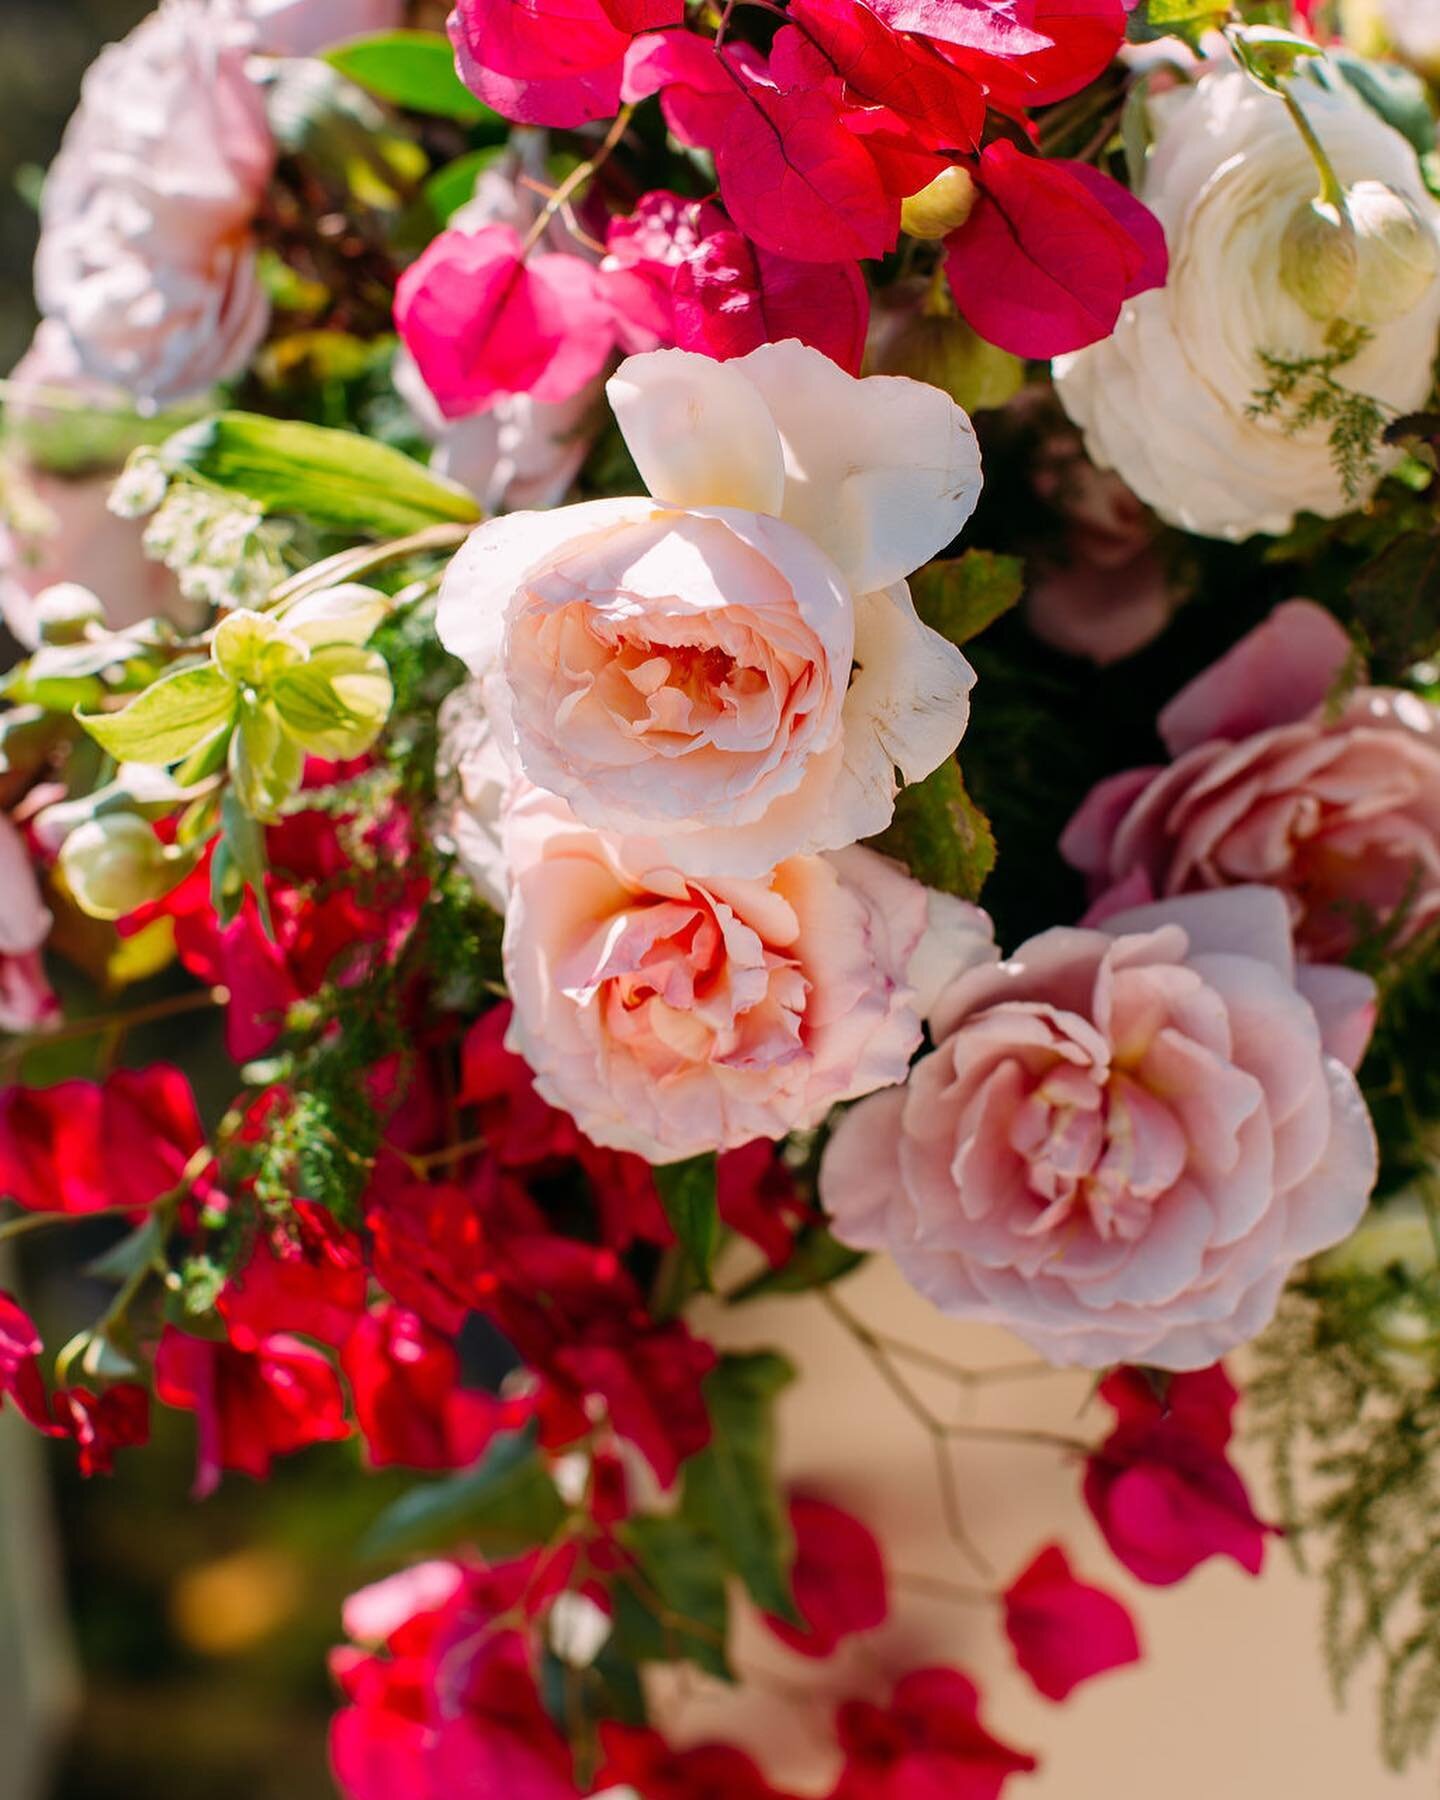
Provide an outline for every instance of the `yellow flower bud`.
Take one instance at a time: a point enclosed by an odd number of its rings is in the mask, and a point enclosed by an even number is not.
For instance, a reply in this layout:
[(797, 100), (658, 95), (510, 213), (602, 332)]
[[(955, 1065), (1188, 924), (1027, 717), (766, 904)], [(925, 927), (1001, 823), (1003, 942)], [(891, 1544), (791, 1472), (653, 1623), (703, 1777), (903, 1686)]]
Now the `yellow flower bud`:
[(972, 176), (962, 167), (950, 166), (917, 193), (904, 200), (901, 209), (901, 228), (912, 237), (929, 241), (940, 241), (966, 222), (975, 203), (978, 191)]
[(196, 861), (196, 853), (160, 843), (148, 822), (134, 813), (109, 813), (82, 824), (68, 835), (60, 851), (59, 866), (66, 885), (82, 911), (98, 919), (114, 920), (165, 894), (183, 878)]

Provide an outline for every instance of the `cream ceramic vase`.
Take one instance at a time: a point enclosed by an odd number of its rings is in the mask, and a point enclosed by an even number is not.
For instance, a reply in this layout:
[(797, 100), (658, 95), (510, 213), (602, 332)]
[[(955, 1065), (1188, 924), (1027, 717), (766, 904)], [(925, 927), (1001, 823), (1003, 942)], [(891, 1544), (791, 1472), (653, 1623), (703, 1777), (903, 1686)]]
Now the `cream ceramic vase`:
[[(891, 1578), (891, 1618), (820, 1663), (787, 1652), (742, 1600), (733, 1650), (741, 1681), (734, 1689), (690, 1671), (662, 1670), (650, 1688), (657, 1723), (683, 1746), (716, 1737), (743, 1745), (776, 1784), (808, 1796), (828, 1793), (838, 1766), (831, 1727), (835, 1705), (849, 1696), (883, 1700), (897, 1675), (940, 1662), (964, 1669), (983, 1691), (982, 1720), (995, 1736), (1040, 1758), (1040, 1772), (1012, 1783), (1015, 1800), (1397, 1800), (1435, 1795), (1435, 1771), (1424, 1763), (1397, 1777), (1380, 1764), (1373, 1696), (1362, 1678), (1343, 1713), (1330, 1694), (1320, 1646), (1320, 1584), (1298, 1573), (1281, 1542), (1272, 1542), (1259, 1580), (1215, 1560), (1172, 1589), (1145, 1589), (1115, 1564), (1081, 1502), (1079, 1460), (1047, 1442), (954, 1440), (954, 1491), (967, 1535), (995, 1572), (988, 1578), (956, 1543), (948, 1524), (932, 1437), (893, 1394), (871, 1356), (817, 1296), (808, 1295), (705, 1308), (695, 1326), (726, 1350), (778, 1348), (795, 1363), (800, 1377), (780, 1399), (779, 1442), (784, 1481), (854, 1512), (882, 1541)], [(868, 1330), (920, 1353), (892, 1359), (932, 1412), (952, 1421), (1095, 1440), (1110, 1417), (1090, 1396), (1093, 1381), (1081, 1372), (1025, 1374), (969, 1385), (926, 1365), (926, 1358), (983, 1371), (1033, 1360), (1008, 1333), (949, 1321), (908, 1288), (884, 1258), (875, 1258), (834, 1292)], [(1095, 1679), (1058, 1707), (1039, 1698), (1016, 1669), (996, 1610), (941, 1593), (946, 1587), (1005, 1586), (1046, 1542), (1062, 1542), (1078, 1574), (1122, 1596), (1136, 1617), (1145, 1651), (1143, 1664)], [(1267, 1509), (1261, 1455), (1241, 1442), (1237, 1455), (1261, 1514)]]

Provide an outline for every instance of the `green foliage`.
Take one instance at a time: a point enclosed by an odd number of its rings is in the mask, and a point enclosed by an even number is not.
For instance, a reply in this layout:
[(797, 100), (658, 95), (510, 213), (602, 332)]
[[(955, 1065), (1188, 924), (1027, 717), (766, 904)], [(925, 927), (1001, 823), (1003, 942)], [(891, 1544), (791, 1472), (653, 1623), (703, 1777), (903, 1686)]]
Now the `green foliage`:
[(886, 831), (871, 841), (873, 847), (902, 861), (924, 885), (976, 901), (996, 861), (996, 841), (988, 820), (969, 796), (958, 764), (951, 758), (922, 781), (908, 785), (897, 796), (894, 819)]
[(456, 212), (471, 200), (479, 176), (505, 153), (505, 145), (496, 144), (471, 152), (445, 165), (428, 179), (424, 188), (425, 199), (437, 222), (446, 225)]
[(488, 135), (503, 139), (508, 129), (504, 122), (464, 86), (456, 72), (454, 51), (448, 39), (439, 33), (397, 30), (348, 42), (328, 52), (324, 60), (375, 97), (405, 109), (470, 125), (485, 125)]
[(728, 1295), (729, 1303), (736, 1304), (773, 1295), (808, 1292), (828, 1286), (858, 1268), (865, 1260), (864, 1254), (839, 1243), (822, 1226), (811, 1226), (798, 1236), (791, 1254), (781, 1267), (764, 1271)]
[(1384, 1197), (1420, 1178), (1428, 1177), (1440, 1148), (1440, 1061), (1434, 1054), (1437, 1024), (1440, 1019), (1440, 933), (1432, 927), (1413, 943), (1397, 951), (1394, 941), (1395, 930), (1403, 926), (1403, 908), (1397, 926), (1362, 940), (1354, 959), (1375, 976), (1380, 992), (1379, 1022), (1359, 1075), (1381, 1148), (1381, 1166), (1377, 1192)]
[(687, 1254), (700, 1285), (707, 1290), (711, 1287), (714, 1257), (719, 1237), (719, 1221), (717, 1197), (717, 1159), (713, 1152), (677, 1163), (656, 1167), (653, 1172), (661, 1203), (681, 1245)]
[(528, 1427), (496, 1436), (476, 1466), (457, 1474), (410, 1489), (380, 1515), (362, 1541), (359, 1554), (374, 1558), (409, 1557), (421, 1551), (442, 1548), (461, 1540), (490, 1557), (508, 1556), (549, 1541), (562, 1526), (567, 1511), (536, 1450), (534, 1428)]
[(1247, 413), (1253, 418), (1278, 418), (1286, 434), (1294, 436), (1319, 424), (1328, 425), (1331, 457), (1348, 499), (1356, 501), (1378, 472), (1378, 450), (1387, 422), (1385, 411), (1377, 400), (1347, 387), (1336, 379), (1337, 371), (1353, 360), (1369, 339), (1368, 330), (1339, 323), (1330, 330), (1331, 346), (1321, 355), (1298, 359), (1260, 350), (1259, 355), (1268, 383), (1255, 391)]
[[(1440, 1512), (1440, 1299), (1433, 1270), (1418, 1280), (1395, 1267), (1309, 1280), (1286, 1297), (1278, 1321), (1259, 1343), (1260, 1369), (1248, 1389), (1249, 1406), (1270, 1449), (1292, 1547), (1301, 1560), (1318, 1562), (1326, 1593), (1324, 1628), (1327, 1659), (1338, 1698), (1366, 1665), (1378, 1672), (1382, 1747), (1387, 1761), (1398, 1769), (1426, 1749), (1440, 1723)], [(1422, 1349), (1409, 1348), (1417, 1328), (1427, 1339)]]
[(717, 1542), (681, 1518), (641, 1517), (628, 1521), (619, 1534), (621, 1545), (633, 1561), (618, 1576), (614, 1585), (614, 1644), (628, 1662), (671, 1662), (687, 1660), (720, 1679), (733, 1680), (726, 1652), (728, 1625), (727, 1567)]
[(705, 1382), (705, 1396), (712, 1423), (712, 1441), (685, 1465), (682, 1517), (705, 1533), (717, 1545), (727, 1567), (740, 1578), (755, 1601), (764, 1611), (798, 1622), (789, 1582), (794, 1546), (775, 1472), (775, 1400), (796, 1375), (793, 1366), (777, 1353), (759, 1352), (724, 1356)]
[(358, 536), (401, 537), (437, 523), (476, 523), (482, 514), (466, 490), (435, 475), (400, 451), (353, 432), (241, 412), (216, 414), (172, 436), (158, 451), (162, 463), (172, 474), (185, 473), (251, 501), (268, 514), (293, 514), (320, 528)]
[(964, 645), (1017, 603), (1023, 590), (1024, 568), (1020, 558), (973, 548), (958, 558), (934, 561), (912, 576), (910, 585), (917, 612), (924, 622), (956, 645)]

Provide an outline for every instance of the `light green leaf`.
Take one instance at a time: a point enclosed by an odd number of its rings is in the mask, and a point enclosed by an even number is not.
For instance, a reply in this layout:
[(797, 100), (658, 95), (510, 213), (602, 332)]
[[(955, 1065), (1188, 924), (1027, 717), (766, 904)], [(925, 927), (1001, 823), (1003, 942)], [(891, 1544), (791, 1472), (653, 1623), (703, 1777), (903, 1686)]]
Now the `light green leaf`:
[(383, 592), (355, 583), (347, 583), (307, 593), (280, 610), (279, 616), (286, 631), (312, 648), (336, 644), (364, 645), (393, 609), (393, 602)]
[(288, 635), (276, 617), (242, 608), (227, 615), (216, 628), (212, 640), (212, 657), (216, 665), (233, 684), (264, 690), (288, 667), (302, 660), (305, 654), (304, 645)]
[(822, 1227), (814, 1225), (797, 1238), (791, 1255), (781, 1267), (764, 1271), (727, 1296), (734, 1305), (771, 1295), (807, 1292), (825, 1287), (851, 1273), (865, 1261), (864, 1254), (841, 1244)]
[(712, 1426), (711, 1442), (685, 1465), (682, 1516), (717, 1542), (727, 1563), (763, 1610), (797, 1623), (789, 1577), (795, 1548), (776, 1475), (774, 1405), (778, 1394), (795, 1378), (793, 1366), (777, 1353), (761, 1352), (723, 1357), (704, 1385)]
[(507, 147), (503, 144), (494, 144), (469, 153), (444, 166), (428, 179), (424, 187), (425, 199), (434, 218), (442, 225), (447, 224), (456, 212), (473, 198), (476, 183), (480, 175), (504, 155)]
[(160, 453), (169, 468), (190, 471), (222, 488), (244, 495), (269, 513), (298, 515), (325, 529), (381, 537), (400, 537), (438, 523), (476, 523), (482, 514), (471, 496), (456, 484), (443, 480), (398, 450), (354, 433), (233, 411), (212, 416), (168, 439)]
[(238, 697), (234, 686), (213, 663), (201, 667), (179, 670), (153, 683), (118, 713), (76, 714), (86, 731), (117, 761), (167, 765), (187, 756), (201, 744), (227, 730), (235, 717)]
[(619, 1533), (621, 1546), (633, 1560), (633, 1567), (620, 1570), (614, 1585), (614, 1644), (628, 1662), (674, 1662), (683, 1658), (723, 1680), (734, 1680), (726, 1655), (728, 1624), (727, 1569), (717, 1543), (678, 1517), (644, 1516), (629, 1521)]
[(440, 1548), (460, 1539), (489, 1555), (512, 1554), (552, 1538), (565, 1520), (565, 1506), (536, 1454), (534, 1427), (497, 1435), (475, 1467), (448, 1478), (411, 1488), (381, 1514), (360, 1544), (360, 1554), (367, 1558), (407, 1555), (423, 1549)]
[(275, 703), (266, 699), (242, 702), (238, 724), (230, 743), (229, 768), (234, 792), (245, 812), (254, 820), (273, 824), (287, 801), (298, 791), (303, 774), (304, 748), (283, 728)]
[(273, 941), (274, 933), (265, 881), (267, 864), (264, 832), (254, 818), (245, 811), (234, 789), (226, 789), (220, 803), (221, 831), (216, 843), (211, 866), (211, 899), (213, 909), (221, 926), (230, 924), (238, 913), (247, 889), (254, 893), (266, 933)]
[(712, 1284), (712, 1265), (719, 1234), (716, 1155), (710, 1153), (681, 1162), (653, 1168), (653, 1176), (663, 1207), (680, 1243), (689, 1256), (701, 1285), (708, 1290)]
[(373, 743), (385, 725), (394, 697), (387, 665), (379, 654), (354, 645), (334, 644), (318, 650), (305, 662), (285, 671), (272, 686), (273, 701), (286, 732), (310, 753), (339, 760), (361, 755)]
[(324, 60), (378, 99), (403, 108), (472, 125), (490, 123), (498, 137), (504, 137), (508, 129), (502, 120), (463, 85), (456, 71), (454, 51), (448, 39), (438, 33), (398, 30), (348, 42), (328, 52)]
[(1020, 558), (977, 549), (965, 552), (962, 556), (930, 563), (912, 576), (910, 583), (916, 609), (923, 622), (957, 646), (966, 644), (1016, 604), (1022, 594), (1024, 566)]
[(903, 862), (922, 884), (975, 901), (996, 861), (996, 843), (988, 819), (969, 797), (959, 766), (951, 759), (922, 781), (903, 788), (897, 797), (894, 819), (886, 831), (870, 841), (871, 846)]

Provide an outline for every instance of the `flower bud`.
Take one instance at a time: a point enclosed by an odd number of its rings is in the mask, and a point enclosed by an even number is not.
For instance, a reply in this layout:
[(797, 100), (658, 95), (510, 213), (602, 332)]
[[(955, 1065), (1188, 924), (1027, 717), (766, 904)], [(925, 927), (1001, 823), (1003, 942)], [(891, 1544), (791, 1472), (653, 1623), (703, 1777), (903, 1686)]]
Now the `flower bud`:
[(112, 921), (173, 889), (195, 863), (197, 853), (160, 843), (148, 822), (133, 813), (115, 813), (97, 817), (77, 827), (66, 838), (59, 856), (59, 869), (80, 910), (93, 917)]
[(873, 371), (921, 380), (948, 393), (964, 410), (971, 413), (1001, 406), (1024, 385), (1024, 363), (1018, 358), (984, 341), (958, 315), (921, 312), (900, 324), (872, 357)]
[(1327, 201), (1317, 198), (1299, 207), (1287, 223), (1280, 247), (1280, 272), (1283, 286), (1309, 316), (1325, 324), (1345, 314), (1356, 289), (1359, 271), (1359, 254), (1355, 231), (1350, 219)]
[(104, 609), (94, 592), (76, 583), (65, 582), (48, 587), (35, 597), (35, 615), (40, 641), (47, 645), (65, 645), (82, 641), (89, 627), (104, 624)]
[(929, 241), (940, 241), (966, 222), (974, 206), (978, 190), (969, 172), (958, 165), (949, 167), (918, 192), (904, 199), (901, 209), (901, 228), (912, 237)]
[(1347, 319), (1358, 326), (1379, 327), (1403, 317), (1421, 303), (1440, 269), (1440, 255), (1434, 235), (1405, 196), (1381, 183), (1367, 180), (1356, 183), (1346, 196), (1358, 250), (1358, 274), (1354, 293), (1344, 313)]

